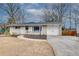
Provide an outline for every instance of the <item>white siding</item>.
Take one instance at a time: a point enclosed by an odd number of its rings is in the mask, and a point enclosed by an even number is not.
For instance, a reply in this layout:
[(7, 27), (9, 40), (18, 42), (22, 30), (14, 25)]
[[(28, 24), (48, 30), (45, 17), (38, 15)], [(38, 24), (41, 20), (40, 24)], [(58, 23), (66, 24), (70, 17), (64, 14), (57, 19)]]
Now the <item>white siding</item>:
[(34, 26), (30, 26), (28, 27), (28, 31), (24, 28), (26, 27), (21, 27), (17, 29), (14, 27), (10, 27), (10, 34), (12, 35), (13, 34), (17, 35), (18, 34), (26, 34), (39, 35), (60, 35), (61, 33), (61, 27), (57, 25), (48, 25), (46, 26), (42, 26), (42, 29), (40, 33), (40, 31), (36, 32), (38, 31), (34, 32), (33, 27)]
[(38, 35), (46, 35), (47, 33), (46, 34), (47, 30), (46, 32), (46, 26), (42, 26), (41, 32), (39, 29), (39, 31), (35, 31), (34, 32), (33, 27), (29, 27), (28, 33), (26, 34)]
[(21, 27), (20, 30), (20, 34), (26, 34), (26, 32), (25, 27)]
[(47, 35), (47, 26), (42, 26), (42, 29), (41, 34), (43, 35)]
[(21, 34), (28, 34), (37, 35), (41, 35), (39, 34), (44, 35), (46, 35), (47, 30), (46, 32), (46, 26), (43, 26), (41, 32), (40, 31), (36, 32), (35, 33), (32, 26), (30, 26), (29, 28), (28, 26), (28, 31), (24, 28), (26, 27), (21, 27), (18, 29), (17, 29), (14, 27), (10, 27), (10, 32), (11, 36), (12, 34), (16, 35)]
[(28, 27), (28, 31), (29, 33), (32, 32), (32, 27), (30, 27), (32, 26)]
[(17, 35), (20, 34), (25, 34), (26, 30), (25, 32), (25, 27), (21, 27), (17, 29), (14, 27), (10, 27), (10, 32), (11, 36), (13, 34)]
[(61, 34), (60, 30), (61, 32), (60, 28), (61, 30), (60, 26), (56, 25), (48, 25), (47, 28), (47, 35), (55, 35), (53, 36), (58, 35), (60, 35)]

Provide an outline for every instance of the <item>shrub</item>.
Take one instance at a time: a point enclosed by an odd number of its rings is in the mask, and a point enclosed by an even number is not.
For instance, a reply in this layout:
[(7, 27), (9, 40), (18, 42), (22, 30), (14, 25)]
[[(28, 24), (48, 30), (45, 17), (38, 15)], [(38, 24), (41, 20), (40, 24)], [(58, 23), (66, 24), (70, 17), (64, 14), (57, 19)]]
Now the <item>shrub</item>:
[(7, 28), (4, 33), (6, 36), (10, 36), (9, 30)]

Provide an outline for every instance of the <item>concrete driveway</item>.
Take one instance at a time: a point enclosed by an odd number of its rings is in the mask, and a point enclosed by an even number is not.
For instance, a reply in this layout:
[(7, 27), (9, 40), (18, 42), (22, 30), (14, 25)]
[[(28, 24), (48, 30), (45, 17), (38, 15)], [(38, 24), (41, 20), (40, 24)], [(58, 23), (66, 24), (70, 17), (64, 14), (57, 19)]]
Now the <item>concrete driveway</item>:
[(68, 36), (50, 36), (49, 38), (48, 36), (48, 41), (51, 46), (53, 47), (54, 52), (56, 56), (79, 56), (79, 38), (78, 37)]

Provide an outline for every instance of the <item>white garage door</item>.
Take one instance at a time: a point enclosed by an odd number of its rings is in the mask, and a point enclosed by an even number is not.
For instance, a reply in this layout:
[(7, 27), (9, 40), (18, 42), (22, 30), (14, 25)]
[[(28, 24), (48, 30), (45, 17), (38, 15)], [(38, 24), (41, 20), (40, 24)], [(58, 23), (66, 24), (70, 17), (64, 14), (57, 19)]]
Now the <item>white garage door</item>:
[(59, 27), (58, 26), (48, 25), (47, 28), (47, 35), (59, 35)]

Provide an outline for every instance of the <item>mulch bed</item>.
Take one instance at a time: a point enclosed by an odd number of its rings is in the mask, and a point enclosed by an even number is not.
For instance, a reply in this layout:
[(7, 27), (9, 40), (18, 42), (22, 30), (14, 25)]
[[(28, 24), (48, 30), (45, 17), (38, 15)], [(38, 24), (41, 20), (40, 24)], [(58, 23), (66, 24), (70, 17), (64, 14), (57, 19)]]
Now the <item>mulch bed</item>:
[(31, 35), (27, 34), (23, 36), (27, 38), (38, 39), (45, 39), (46, 41), (47, 37), (46, 35)]

